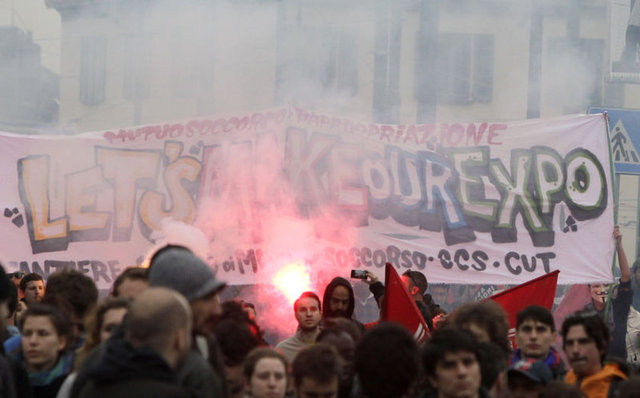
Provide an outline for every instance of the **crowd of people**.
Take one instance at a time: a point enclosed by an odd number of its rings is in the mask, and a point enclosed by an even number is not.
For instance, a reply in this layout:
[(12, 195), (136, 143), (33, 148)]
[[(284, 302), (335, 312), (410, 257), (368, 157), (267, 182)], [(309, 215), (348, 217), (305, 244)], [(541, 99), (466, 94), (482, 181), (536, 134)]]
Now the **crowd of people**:
[[(151, 257), (148, 268), (133, 267), (124, 271), (114, 282), (110, 295), (101, 299), (94, 281), (80, 271), (65, 268), (48, 276), (46, 281), (38, 274), (7, 273), (0, 266), (0, 330), (4, 336), (0, 361), (0, 398), (188, 397), (203, 398), (379, 398), (590, 397), (632, 397), (640, 395), (640, 378), (627, 358), (627, 321), (633, 301), (633, 278), (616, 229), (617, 248), (621, 277), (612, 295), (602, 296), (603, 286), (593, 285), (594, 301), (586, 308), (567, 317), (557, 330), (552, 313), (547, 308), (529, 304), (517, 314), (514, 347), (509, 337), (509, 324), (504, 309), (491, 299), (467, 303), (448, 314), (427, 294), (428, 282), (423, 272), (406, 271), (401, 279), (431, 331), (430, 339), (420, 345), (403, 325), (379, 321), (361, 324), (354, 316), (355, 298), (351, 281), (336, 276), (322, 292), (303, 292), (293, 305), (292, 314), (298, 325), (294, 334), (270, 346), (252, 303), (237, 299), (222, 302), (221, 295), (226, 286), (204, 261), (186, 247), (171, 245), (163, 247)], [(373, 273), (367, 272), (365, 281), (380, 306), (386, 289)], [(639, 345), (638, 336), (631, 336), (632, 344)]]

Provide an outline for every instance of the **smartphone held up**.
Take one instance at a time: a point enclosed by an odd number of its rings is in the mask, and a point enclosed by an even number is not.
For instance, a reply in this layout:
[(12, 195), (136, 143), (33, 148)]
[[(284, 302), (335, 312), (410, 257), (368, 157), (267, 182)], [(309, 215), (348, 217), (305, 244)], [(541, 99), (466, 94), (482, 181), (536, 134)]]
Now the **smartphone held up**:
[(359, 270), (353, 269), (355, 270), (351, 270), (351, 278), (354, 279), (360, 279), (364, 280), (367, 278), (367, 274), (366, 270)]

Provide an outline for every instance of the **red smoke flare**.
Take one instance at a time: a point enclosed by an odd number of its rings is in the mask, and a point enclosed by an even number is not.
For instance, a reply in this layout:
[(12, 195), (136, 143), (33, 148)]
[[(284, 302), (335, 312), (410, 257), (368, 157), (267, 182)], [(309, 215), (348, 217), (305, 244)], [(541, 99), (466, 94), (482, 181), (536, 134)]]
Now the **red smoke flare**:
[(281, 268), (276, 274), (273, 279), (273, 283), (285, 296), (291, 305), (303, 292), (310, 290), (310, 277), (306, 266), (302, 263), (292, 263)]

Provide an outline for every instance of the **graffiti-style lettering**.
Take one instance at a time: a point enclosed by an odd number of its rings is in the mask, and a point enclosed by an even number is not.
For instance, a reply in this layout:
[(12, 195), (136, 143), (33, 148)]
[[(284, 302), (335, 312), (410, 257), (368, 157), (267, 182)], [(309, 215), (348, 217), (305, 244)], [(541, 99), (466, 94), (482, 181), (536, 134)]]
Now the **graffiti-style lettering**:
[(567, 179), (565, 187), (565, 194), (567, 198), (567, 203), (573, 216), (578, 220), (585, 220), (597, 217), (605, 210), (607, 203), (607, 187), (606, 180), (602, 166), (596, 157), (590, 152), (581, 148), (571, 151), (566, 158), (566, 173)]
[(97, 211), (97, 204), (99, 194), (106, 191), (107, 187), (102, 178), (101, 168), (95, 167), (90, 169), (66, 175), (66, 213), (68, 217), (68, 230), (71, 241), (84, 241), (105, 240), (109, 238), (111, 222), (111, 212), (107, 211)]
[(517, 238), (517, 232), (515, 226), (515, 214), (521, 213), (525, 222), (525, 227), (529, 230), (535, 246), (545, 246), (549, 244), (545, 239), (550, 236), (544, 232), (551, 232), (551, 228), (543, 221), (536, 208), (532, 193), (529, 189), (529, 179), (531, 175), (532, 155), (530, 151), (522, 150), (513, 150), (511, 160), (511, 174), (506, 171), (501, 161), (493, 159), (490, 163), (491, 178), (502, 195), (501, 205), (499, 210), (497, 224), (492, 232), (493, 242), (515, 242)]
[(327, 195), (323, 185), (320, 179), (322, 162), (326, 162), (326, 157), (332, 148), (339, 140), (337, 136), (322, 134), (312, 134), (308, 142), (304, 130), (292, 128), (287, 131), (287, 142), (285, 156), (286, 167), (289, 181), (299, 196), (298, 200), (300, 204), (304, 204), (303, 214), (314, 214), (321, 210), (326, 201)]
[[(164, 181), (168, 194), (168, 199), (161, 192), (145, 191), (140, 200), (139, 211), (142, 232), (148, 239), (153, 231), (161, 229), (161, 220), (168, 217), (190, 224), (195, 220), (195, 212), (194, 187), (200, 172), (201, 164), (194, 158), (187, 156), (181, 156), (183, 149), (183, 144), (178, 142), (167, 142), (164, 149), (165, 157), (168, 163), (164, 171)], [(191, 192), (186, 188), (190, 182), (192, 187)]]
[(160, 158), (157, 151), (133, 151), (98, 147), (96, 151), (96, 163), (101, 167), (104, 180), (111, 185), (114, 197), (114, 212), (113, 241), (126, 241), (130, 239), (136, 207), (136, 193), (139, 189), (148, 190), (154, 188)]
[(20, 198), (24, 205), (33, 254), (44, 252), (66, 250), (68, 245), (67, 226), (67, 216), (51, 219), (50, 211), (49, 182), (49, 156), (29, 156), (18, 161), (19, 188)]

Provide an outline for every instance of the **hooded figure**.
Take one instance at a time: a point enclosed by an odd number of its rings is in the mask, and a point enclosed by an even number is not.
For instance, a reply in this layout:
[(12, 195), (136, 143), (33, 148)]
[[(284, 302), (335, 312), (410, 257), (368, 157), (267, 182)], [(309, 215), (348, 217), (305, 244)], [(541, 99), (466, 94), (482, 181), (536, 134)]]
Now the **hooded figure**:
[(322, 307), (322, 313), (323, 319), (340, 317), (344, 318), (351, 319), (353, 315), (355, 304), (354, 294), (353, 289), (349, 281), (341, 277), (335, 277), (327, 286), (324, 293)]

